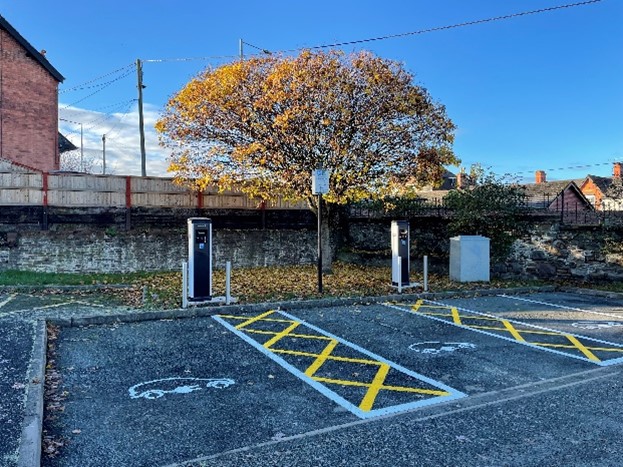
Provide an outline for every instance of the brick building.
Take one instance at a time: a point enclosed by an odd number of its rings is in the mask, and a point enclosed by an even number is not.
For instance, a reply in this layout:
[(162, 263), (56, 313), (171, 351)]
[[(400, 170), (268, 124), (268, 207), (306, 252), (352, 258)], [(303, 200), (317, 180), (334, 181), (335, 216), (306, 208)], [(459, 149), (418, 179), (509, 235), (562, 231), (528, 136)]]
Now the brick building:
[(589, 174), (581, 186), (582, 191), (598, 210), (623, 210), (622, 162), (615, 162), (613, 165), (613, 173), (612, 177), (602, 177)]
[(58, 100), (58, 85), (65, 79), (49, 62), (43, 54), (34, 48), (0, 15), (0, 159), (10, 161), (39, 170), (48, 172), (59, 169)]

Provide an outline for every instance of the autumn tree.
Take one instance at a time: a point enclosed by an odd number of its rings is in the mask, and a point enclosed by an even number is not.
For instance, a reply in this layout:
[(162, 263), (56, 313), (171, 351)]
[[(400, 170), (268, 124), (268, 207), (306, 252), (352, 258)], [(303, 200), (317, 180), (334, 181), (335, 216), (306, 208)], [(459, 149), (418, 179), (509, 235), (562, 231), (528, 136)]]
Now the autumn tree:
[[(170, 99), (164, 114), (156, 125), (162, 144), (172, 150), (169, 170), (175, 174), (177, 180), (201, 189), (213, 184), (222, 189), (236, 188), (252, 196), (267, 200), (277, 197), (293, 200), (306, 200), (313, 211), (317, 213), (317, 199), (311, 194), (311, 171), (321, 167), (330, 171), (330, 192), (324, 197), (327, 214), (323, 218), (329, 222), (336, 205), (368, 198), (383, 197), (408, 183), (421, 184), (441, 177), (444, 164), (458, 163), (452, 151), (454, 125), (447, 116), (444, 106), (436, 103), (424, 88), (414, 84), (414, 77), (399, 63), (377, 57), (367, 51), (346, 55), (338, 51), (320, 52), (304, 51), (295, 57), (269, 55), (232, 63), (201, 73)], [(324, 245), (329, 243), (329, 225), (324, 225)], [(323, 264), (330, 264), (329, 248), (323, 254)]]

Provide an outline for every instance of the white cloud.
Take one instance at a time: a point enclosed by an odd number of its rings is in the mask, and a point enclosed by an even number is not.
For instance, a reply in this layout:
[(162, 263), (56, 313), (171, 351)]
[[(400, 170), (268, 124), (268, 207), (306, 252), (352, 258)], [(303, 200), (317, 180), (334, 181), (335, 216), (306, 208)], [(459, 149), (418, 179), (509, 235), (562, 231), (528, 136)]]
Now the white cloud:
[[(83, 160), (93, 162), (93, 173), (102, 173), (103, 144), (102, 137), (106, 133), (106, 173), (118, 175), (141, 175), (140, 142), (138, 124), (138, 105), (129, 101), (127, 107), (120, 112), (110, 114), (73, 107), (64, 108), (63, 103), (59, 104), (59, 131), (64, 135), (77, 147), (81, 147), (81, 123), (82, 127)], [(158, 144), (158, 137), (154, 126), (160, 115), (159, 109), (147, 103), (144, 107), (144, 119), (146, 154), (146, 170), (148, 176), (156, 176), (167, 177), (172, 175), (166, 172), (168, 164), (167, 159), (169, 152)], [(76, 153), (81, 153), (79, 148)]]

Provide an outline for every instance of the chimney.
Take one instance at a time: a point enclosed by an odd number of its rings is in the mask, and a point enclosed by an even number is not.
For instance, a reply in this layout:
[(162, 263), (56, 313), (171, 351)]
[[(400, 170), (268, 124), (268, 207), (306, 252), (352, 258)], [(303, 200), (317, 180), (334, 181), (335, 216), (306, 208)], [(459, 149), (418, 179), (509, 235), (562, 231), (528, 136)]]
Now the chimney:
[(467, 188), (467, 187), (469, 183), (469, 178), (467, 174), (465, 172), (464, 168), (461, 168), (459, 173), (456, 176), (456, 188), (461, 189)]
[(617, 178), (621, 178), (621, 169), (622, 163), (620, 162), (615, 162), (613, 165), (613, 177)]
[(535, 172), (535, 183), (538, 184), (546, 183), (546, 175), (545, 171), (541, 170), (539, 170)]

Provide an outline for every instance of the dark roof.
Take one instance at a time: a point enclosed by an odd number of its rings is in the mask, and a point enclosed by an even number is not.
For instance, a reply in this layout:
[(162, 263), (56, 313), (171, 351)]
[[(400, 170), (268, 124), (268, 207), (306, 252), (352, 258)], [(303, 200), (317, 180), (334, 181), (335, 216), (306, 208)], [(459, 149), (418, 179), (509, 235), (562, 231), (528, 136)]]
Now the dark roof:
[(605, 193), (613, 182), (613, 177), (604, 177), (600, 176), (588, 175), (586, 180), (591, 179), (595, 185), (599, 188), (602, 193)]
[(59, 132), (58, 135), (58, 143), (59, 153), (63, 153), (69, 151), (77, 149), (77, 146), (76, 146), (63, 135)]
[(456, 180), (457, 176), (452, 172), (444, 168), (444, 172), (441, 174), (441, 178), (431, 183), (429, 183), (419, 188), (424, 191), (444, 190), (448, 190), (456, 188)]
[(55, 69), (45, 57), (45, 56), (38, 51), (12, 26), (8, 22), (4, 17), (0, 15), (0, 28), (8, 32), (21, 46), (27, 50), (29, 56), (30, 56), (34, 59), (54, 77), (58, 82), (63, 82), (64, 78), (59, 71)]
[(533, 183), (524, 185), (526, 196), (531, 197), (538, 197), (543, 198), (548, 197), (553, 200), (558, 194), (568, 186), (571, 180), (562, 180), (560, 181), (551, 181), (540, 183)]

